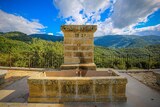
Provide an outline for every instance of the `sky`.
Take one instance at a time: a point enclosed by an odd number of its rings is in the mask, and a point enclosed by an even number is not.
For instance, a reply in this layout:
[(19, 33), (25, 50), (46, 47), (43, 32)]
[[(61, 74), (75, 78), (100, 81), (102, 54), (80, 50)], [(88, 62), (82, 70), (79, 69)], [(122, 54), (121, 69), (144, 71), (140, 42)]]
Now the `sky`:
[(64, 34), (60, 31), (60, 26), (65, 24), (68, 25), (76, 25), (74, 24), (83, 25), (97, 25), (97, 30), (95, 33), (96, 37), (100, 36), (109, 35), (142, 35), (140, 36), (147, 35), (160, 35), (160, 0), (0, 0), (0, 32), (19, 31), (28, 34), (33, 34), (37, 33), (41, 34), (45, 33), (45, 34), (61, 36)]

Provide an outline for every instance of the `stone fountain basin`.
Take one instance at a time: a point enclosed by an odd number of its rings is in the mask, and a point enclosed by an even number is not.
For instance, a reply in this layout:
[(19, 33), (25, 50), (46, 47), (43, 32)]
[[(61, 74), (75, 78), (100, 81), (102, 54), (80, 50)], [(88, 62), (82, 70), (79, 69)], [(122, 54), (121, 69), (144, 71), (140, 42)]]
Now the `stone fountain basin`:
[(127, 97), (126, 99), (125, 93), (127, 80), (126, 78), (119, 75), (119, 73), (113, 70), (109, 70), (107, 71), (86, 71), (88, 72), (83, 71), (82, 76), (84, 77), (75, 77), (78, 75), (73, 71), (69, 71), (49, 72), (45, 72), (45, 74), (41, 76), (37, 77), (36, 76), (28, 78), (29, 91), (29, 95), (28, 102), (103, 102), (122, 101), (126, 101)]

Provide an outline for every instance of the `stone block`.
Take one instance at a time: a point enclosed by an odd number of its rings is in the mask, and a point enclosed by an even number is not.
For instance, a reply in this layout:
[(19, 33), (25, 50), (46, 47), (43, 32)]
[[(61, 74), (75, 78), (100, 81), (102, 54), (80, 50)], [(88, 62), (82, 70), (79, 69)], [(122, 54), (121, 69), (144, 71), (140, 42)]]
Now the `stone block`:
[(64, 57), (72, 57), (72, 52), (65, 52), (64, 55)]
[(32, 96), (39, 97), (44, 95), (43, 91), (44, 87), (43, 88), (42, 80), (38, 79), (40, 80), (34, 79), (29, 79), (28, 82), (30, 92), (29, 95)]
[(84, 55), (86, 57), (94, 58), (93, 57), (93, 52), (85, 52)]
[(116, 95), (119, 96), (125, 96), (125, 90), (126, 92), (125, 88), (125, 85), (127, 84), (117, 84), (116, 87)]
[(80, 58), (80, 63), (92, 63), (93, 61), (93, 59), (91, 58)]
[(85, 56), (84, 52), (73, 52), (73, 57), (85, 57)]
[(64, 45), (69, 45), (73, 44), (73, 40), (71, 39), (65, 39), (64, 41)]
[(55, 97), (59, 96), (59, 89), (58, 84), (58, 80), (48, 80), (50, 81), (45, 81), (45, 88), (44, 86), (45, 89), (43, 90), (46, 90), (45, 95), (49, 97), (51, 97), (55, 96), (53, 97), (57, 96)]
[(93, 45), (93, 39), (87, 39), (85, 42), (85, 44), (89, 45)]
[(81, 45), (84, 44), (84, 40), (82, 39), (74, 39), (73, 44), (77, 45)]
[(93, 91), (93, 81), (91, 80), (79, 80), (77, 81), (78, 87), (77, 86), (78, 91), (77, 89), (78, 93), (78, 96), (83, 96), (92, 95)]
[(77, 51), (78, 49), (78, 47), (76, 46), (64, 46), (65, 51), (66, 50), (73, 51)]
[(61, 95), (64, 96), (74, 96), (76, 92), (75, 86), (76, 82), (77, 81), (68, 80), (65, 80), (61, 81)]
[(70, 39), (74, 37), (74, 33), (70, 32), (65, 32), (64, 37), (66, 39)]
[(64, 64), (79, 64), (80, 63), (80, 59), (78, 58), (69, 58), (65, 57), (64, 60)]
[(79, 50), (84, 51), (93, 51), (94, 47), (93, 49), (93, 46), (81, 46), (80, 45)]
[(108, 96), (109, 94), (109, 84), (103, 84), (96, 82), (95, 87), (95, 92), (96, 96)]

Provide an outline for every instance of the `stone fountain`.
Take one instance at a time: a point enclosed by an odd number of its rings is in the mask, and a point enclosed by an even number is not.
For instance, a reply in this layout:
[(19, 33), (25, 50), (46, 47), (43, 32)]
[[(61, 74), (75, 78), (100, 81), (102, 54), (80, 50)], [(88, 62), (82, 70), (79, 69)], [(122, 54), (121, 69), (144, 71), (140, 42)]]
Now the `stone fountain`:
[(112, 69), (109, 69), (105, 71), (96, 71), (96, 66), (94, 63), (94, 45), (93, 41), (94, 37), (93, 35), (97, 28), (97, 26), (95, 25), (63, 25), (61, 28), (64, 34), (64, 64), (61, 65), (61, 71), (56, 71), (52, 72), (46, 71), (43, 75), (36, 77), (31, 77), (28, 79), (29, 91), (29, 95), (28, 102), (103, 102), (122, 101), (126, 101), (127, 99), (125, 95), (126, 86), (127, 80), (126, 78), (121, 76), (118, 72)]

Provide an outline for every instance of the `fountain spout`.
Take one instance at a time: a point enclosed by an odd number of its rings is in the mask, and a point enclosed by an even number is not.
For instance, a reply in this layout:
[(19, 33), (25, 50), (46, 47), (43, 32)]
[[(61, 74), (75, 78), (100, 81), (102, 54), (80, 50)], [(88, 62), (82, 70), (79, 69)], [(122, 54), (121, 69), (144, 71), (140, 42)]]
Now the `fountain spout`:
[(76, 76), (78, 77), (82, 77), (82, 72), (78, 67), (76, 70)]

